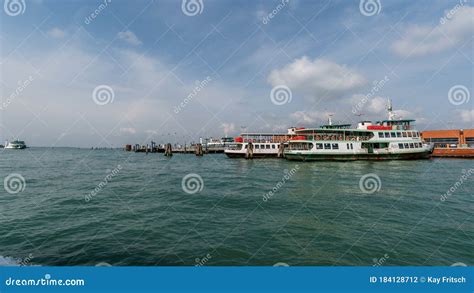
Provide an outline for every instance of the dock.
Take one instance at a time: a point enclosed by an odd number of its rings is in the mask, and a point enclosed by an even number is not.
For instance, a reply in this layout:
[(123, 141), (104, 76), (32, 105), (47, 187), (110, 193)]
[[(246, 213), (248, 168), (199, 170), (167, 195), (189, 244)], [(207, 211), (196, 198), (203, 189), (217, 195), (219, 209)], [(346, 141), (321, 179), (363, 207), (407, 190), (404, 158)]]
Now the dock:
[(421, 135), (425, 142), (434, 144), (434, 149), (431, 157), (450, 158), (474, 158), (474, 129), (455, 129), (453, 130), (435, 130), (423, 131)]
[(162, 153), (166, 155), (179, 154), (194, 154), (198, 156), (205, 154), (213, 154), (224, 153), (225, 147), (207, 147), (200, 144), (195, 144), (187, 146), (174, 146), (168, 142), (167, 144), (150, 146), (152, 145), (141, 145), (137, 144), (133, 145), (127, 144), (125, 147), (125, 151), (131, 152), (142, 153)]

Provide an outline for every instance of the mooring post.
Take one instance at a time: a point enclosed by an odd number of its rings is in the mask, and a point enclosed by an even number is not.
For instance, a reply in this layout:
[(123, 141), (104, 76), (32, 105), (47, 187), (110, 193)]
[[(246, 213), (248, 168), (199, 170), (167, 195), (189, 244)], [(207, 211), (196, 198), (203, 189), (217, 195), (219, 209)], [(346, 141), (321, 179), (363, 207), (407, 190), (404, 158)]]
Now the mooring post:
[(203, 151), (202, 144), (197, 144), (196, 147), (195, 152), (196, 156), (203, 156)]
[(253, 159), (253, 144), (250, 142), (249, 141), (247, 148), (246, 157), (245, 155), (246, 159)]
[(165, 149), (165, 151), (164, 155), (166, 156), (170, 156), (174, 155), (172, 153), (172, 148), (171, 143), (167, 143), (169, 144), (166, 144)]
[(278, 156), (279, 158), (283, 158), (284, 156), (284, 144), (282, 141), (279, 145), (278, 150)]

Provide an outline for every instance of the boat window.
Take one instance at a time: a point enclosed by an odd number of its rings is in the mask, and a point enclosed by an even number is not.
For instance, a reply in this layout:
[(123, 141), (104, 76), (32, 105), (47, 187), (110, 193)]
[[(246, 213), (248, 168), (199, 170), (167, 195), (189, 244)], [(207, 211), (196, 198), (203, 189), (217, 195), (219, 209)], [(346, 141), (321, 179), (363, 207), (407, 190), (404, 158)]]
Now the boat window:
[(408, 132), (408, 137), (413, 137), (413, 136), (412, 132)]
[(248, 149), (248, 144), (246, 144), (244, 148), (247, 149)]
[(395, 138), (396, 137), (396, 133), (394, 132), (392, 132), (391, 135), (392, 138)]
[(385, 138), (389, 138), (390, 137), (390, 133), (389, 132), (385, 132)]
[(351, 142), (350, 147), (351, 145), (351, 149), (353, 149), (353, 144)]
[(402, 132), (403, 137), (407, 138), (405, 137), (407, 137), (407, 133), (406, 132)]
[(255, 149), (259, 149), (260, 147), (260, 145), (256, 144), (255, 147)]
[(272, 149), (275, 149), (275, 147), (276, 149), (275, 144), (273, 144), (271, 145)]
[(339, 148), (339, 144), (335, 143), (332, 144), (332, 149), (338, 150)]
[(350, 149), (350, 146), (348, 142), (347, 145), (347, 149)]
[(410, 143), (410, 148), (414, 148), (414, 144), (412, 143)]
[(408, 149), (409, 148), (409, 144), (407, 143), (405, 143), (404, 146), (405, 149)]
[(325, 144), (324, 145), (324, 149), (331, 149), (331, 144), (327, 143)]
[(380, 138), (384, 138), (384, 134), (382, 132), (378, 132), (378, 137)]
[(397, 132), (396, 135), (398, 137), (402, 137), (401, 132)]
[(323, 144), (319, 143), (317, 143), (316, 146), (317, 149), (323, 149)]
[(270, 149), (271, 146), (268, 144), (266, 145), (266, 149)]
[(399, 149), (404, 149), (404, 145), (401, 143), (397, 144), (399, 145)]

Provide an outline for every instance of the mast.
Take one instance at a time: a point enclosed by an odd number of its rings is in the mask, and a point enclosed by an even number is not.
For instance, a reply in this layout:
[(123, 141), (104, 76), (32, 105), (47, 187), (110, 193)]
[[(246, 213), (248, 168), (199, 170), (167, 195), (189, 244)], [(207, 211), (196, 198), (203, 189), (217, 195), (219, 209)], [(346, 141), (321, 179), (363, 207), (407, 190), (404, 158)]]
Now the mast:
[(388, 120), (394, 120), (395, 116), (395, 113), (393, 112), (392, 103), (391, 99), (389, 97), (388, 100), (387, 108), (388, 114)]

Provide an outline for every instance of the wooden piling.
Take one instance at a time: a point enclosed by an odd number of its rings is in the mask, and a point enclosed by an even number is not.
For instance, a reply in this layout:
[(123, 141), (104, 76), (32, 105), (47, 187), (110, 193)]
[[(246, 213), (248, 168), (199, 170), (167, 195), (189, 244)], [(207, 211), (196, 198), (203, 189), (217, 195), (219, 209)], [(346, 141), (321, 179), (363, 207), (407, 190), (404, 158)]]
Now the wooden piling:
[(284, 143), (280, 143), (278, 149), (278, 153), (277, 157), (280, 158), (284, 158)]
[(253, 143), (249, 142), (248, 144), (247, 151), (245, 157), (247, 159), (253, 159)]
[(172, 150), (172, 146), (169, 142), (168, 145), (167, 143), (165, 147), (165, 151), (164, 155), (167, 156), (171, 157), (173, 155)]
[(195, 147), (195, 155), (198, 156), (203, 156), (203, 151), (202, 144), (197, 144)]

